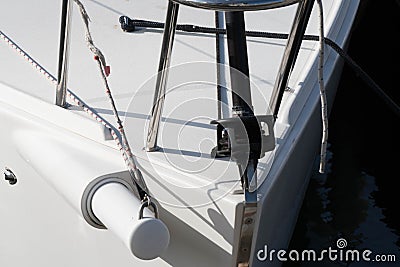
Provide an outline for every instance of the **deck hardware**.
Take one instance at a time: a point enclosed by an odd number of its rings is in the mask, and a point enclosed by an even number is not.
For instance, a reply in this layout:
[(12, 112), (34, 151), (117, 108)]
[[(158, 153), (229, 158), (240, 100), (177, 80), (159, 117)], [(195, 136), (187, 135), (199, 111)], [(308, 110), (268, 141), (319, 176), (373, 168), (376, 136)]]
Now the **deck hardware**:
[(217, 158), (230, 157), (231, 153), (231, 146), (229, 138), (228, 131), (218, 124), (217, 127), (217, 144), (218, 145), (213, 148), (212, 147), (211, 155), (213, 158)]
[(257, 203), (247, 203), (243, 202), (238, 204), (236, 208), (235, 229), (239, 229), (235, 234), (234, 240), (233, 255), (235, 256), (234, 261), (234, 266), (249, 266), (249, 260), (251, 257), (251, 250), (253, 238), (253, 233), (255, 226), (255, 220), (257, 212)]
[(9, 182), (10, 185), (15, 185), (17, 183), (17, 179), (15, 174), (8, 168), (6, 167), (4, 172), (4, 176), (5, 180)]
[(273, 113), (275, 118), (277, 118), (280, 106), (284, 93), (287, 89), (288, 82), (298, 54), (313, 7), (315, 0), (301, 0), (299, 2), (292, 26), (285, 49), (284, 54), (275, 82), (270, 102), (270, 108)]
[(72, 0), (62, 0), (61, 23), (59, 44), (58, 70), (57, 76), (56, 95), (56, 105), (63, 107), (67, 107), (66, 98), (67, 89), (68, 71), (69, 46), (69, 40), (71, 20), (72, 6)]
[[(239, 169), (245, 199), (240, 208), (236, 211), (237, 223), (234, 228), (239, 230), (235, 235), (235, 241), (233, 254), (234, 258), (234, 266), (250, 265), (252, 258), (251, 249), (258, 201), (257, 192), (257, 169), (258, 161), (266, 152), (275, 149), (275, 141), (273, 127), (279, 108), (280, 103), (297, 56), (310, 15), (315, 0), (178, 0), (169, 0), (164, 31), (157, 79), (150, 121), (148, 128), (146, 148), (149, 152), (158, 150), (157, 139), (165, 96), (172, 49), (177, 23), (179, 4), (216, 11), (225, 11), (225, 17), (232, 95), (232, 118), (222, 118), (219, 109), (218, 118), (210, 123), (217, 124), (217, 147), (211, 153), (216, 156), (227, 155), (226, 150), (230, 150), (231, 159), (237, 163)], [(253, 110), (250, 85), (244, 11), (268, 9), (286, 6), (298, 2), (298, 5), (291, 32), (289, 36), (270, 102), (270, 110), (274, 113), (256, 117)], [(228, 131), (229, 140), (222, 140), (222, 134), (224, 130)], [(265, 135), (262, 123), (267, 124), (269, 134)]]
[[(217, 114), (218, 120), (229, 117), (228, 91), (225, 87), (226, 82), (226, 78), (223, 69), (223, 65), (226, 64), (225, 53), (225, 40), (222, 33), (216, 32), (216, 57), (217, 85)], [(210, 155), (214, 158), (230, 157), (230, 145), (228, 133), (222, 126), (218, 124), (217, 127), (217, 144), (212, 150)], [(224, 12), (219, 11), (215, 11), (215, 27), (218, 29), (225, 29), (225, 22), (224, 24), (225, 17)]]
[(121, 29), (126, 32), (134, 32), (136, 27), (135, 26), (132, 22), (133, 22), (129, 17), (125, 16), (121, 16), (119, 19), (119, 21), (121, 25)]
[(150, 197), (146, 195), (145, 199), (142, 202), (141, 207), (140, 205), (139, 216), (139, 220), (144, 218), (143, 213), (145, 208), (148, 207), (153, 209), (154, 216), (158, 219), (159, 218), (159, 214), (157, 205), (153, 202), (152, 202)]
[(152, 111), (152, 115), (150, 119), (148, 130), (146, 145), (146, 148), (148, 152), (160, 150), (157, 144), (157, 139), (162, 112), (165, 96), (168, 74), (171, 58), (173, 43), (175, 35), (179, 8), (179, 4), (169, 1), (168, 6), (162, 44), (162, 46), (156, 84), (156, 89), (154, 95)]

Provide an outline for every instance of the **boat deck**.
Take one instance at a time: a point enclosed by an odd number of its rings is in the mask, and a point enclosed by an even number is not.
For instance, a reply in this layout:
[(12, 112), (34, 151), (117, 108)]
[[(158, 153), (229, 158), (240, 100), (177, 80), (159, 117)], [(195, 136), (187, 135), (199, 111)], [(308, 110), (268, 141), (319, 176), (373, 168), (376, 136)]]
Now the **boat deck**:
[[(218, 179), (218, 172), (230, 170), (227, 160), (215, 160), (210, 158), (210, 152), (215, 143), (215, 127), (208, 123), (217, 117), (217, 111), (215, 67), (215, 36), (211, 34), (193, 34), (177, 32), (173, 51), (170, 75), (159, 138), (159, 144), (163, 149), (162, 153), (146, 153), (142, 150), (145, 145), (147, 126), (152, 104), (162, 34), (162, 30), (144, 29), (131, 33), (126, 33), (121, 30), (118, 20), (121, 15), (126, 15), (132, 18), (159, 21), (164, 21), (166, 2), (150, 1), (143, 3), (131, 1), (104, 1), (100, 2), (92, 0), (85, 4), (91, 20), (90, 27), (95, 43), (103, 52), (111, 69), (109, 83), (125, 126), (129, 141), (136, 156), (141, 159), (148, 159), (153, 165), (172, 166), (188, 175), (195, 172), (193, 184), (190, 179), (174, 179), (179, 184), (197, 186), (198, 177), (206, 181)], [(39, 8), (35, 3), (10, 3), (6, 9), (2, 9), (1, 18), (2, 31), (13, 40), (51, 74), (56, 75), (60, 5), (53, 1), (43, 1)], [(116, 125), (96, 63), (86, 45), (83, 25), (78, 9), (74, 7), (73, 16), (68, 85), (69, 88), (110, 123)], [(256, 115), (268, 114), (268, 102), (283, 52), (285, 40), (249, 37), (248, 44), (253, 105)], [(276, 124), (276, 134), (278, 145), (290, 126), (296, 119), (313, 87), (300, 89), (315, 61), (318, 42), (304, 41), (297, 63), (293, 71), (289, 86), (290, 90), (285, 94), (280, 115)], [(1, 82), (20, 91), (51, 103), (55, 102), (55, 87), (20, 58), (11, 53), (6, 45), (1, 44), (2, 63), (0, 67)], [(245, 12), (247, 30), (283, 33), (289, 32), (292, 21), (285, 19), (294, 17), (295, 5), (267, 11)], [(214, 27), (214, 12), (181, 6), (178, 23)], [(324, 1), (326, 27), (328, 31), (328, 36), (337, 34), (328, 28), (336, 19), (336, 9), (340, 7), (332, 1)], [(314, 11), (306, 34), (318, 34), (318, 19)], [(265, 177), (269, 170), (265, 169), (273, 155), (268, 154), (260, 166), (260, 176)], [(25, 22), (22, 26), (16, 23), (14, 14), (23, 17)], [(228, 171), (227, 176), (236, 181), (237, 177)], [(98, 138), (99, 133), (93, 133), (89, 138)], [(90, 119), (85, 113), (73, 111)], [(114, 146), (113, 141), (108, 141), (107, 145)], [(67, 100), (70, 104), (75, 105), (73, 101)], [(79, 134), (85, 135), (85, 131)]]
[[(217, 118), (215, 63), (215, 35), (177, 32), (173, 49), (170, 75), (159, 137), (160, 152), (148, 152), (144, 150), (148, 123), (152, 104), (163, 30), (142, 29), (132, 33), (122, 32), (119, 23), (119, 16), (125, 15), (131, 18), (164, 22), (167, 1), (152, 0), (144, 1), (86, 0), (84, 4), (91, 19), (90, 27), (95, 44), (102, 50), (111, 68), (109, 83), (132, 149), (149, 188), (161, 205), (162, 215), (171, 231), (172, 240), (168, 253), (163, 257), (154, 261), (158, 265), (188, 266), (187, 259), (192, 259), (202, 267), (226, 263), (232, 252), (235, 206), (243, 200), (243, 195), (232, 193), (240, 187), (240, 176), (236, 163), (225, 159), (212, 159), (209, 152), (215, 146), (216, 132), (210, 121)], [(0, 101), (13, 109), (28, 113), (30, 117), (43, 121), (60, 131), (69, 132), (104, 148), (105, 156), (90, 152), (95, 157), (114, 162), (119, 152), (114, 140), (110, 139), (105, 129), (71, 100), (67, 99), (71, 105), (68, 112), (54, 105), (55, 99), (55, 86), (22, 59), (5, 42), (0, 42), (0, 88), (4, 93)], [(258, 184), (261, 189), (260, 198), (264, 200), (269, 192), (275, 190), (274, 185), (299, 135), (303, 130), (303, 125), (318, 104), (317, 63), (318, 42), (304, 41), (289, 82), (289, 90), (285, 92), (275, 129), (276, 149), (262, 157), (258, 166)], [(57, 1), (42, 0), (29, 2), (14, 1), (8, 2), (5, 8), (0, 8), (0, 29), (51, 74), (55, 76), (57, 67), (60, 13), (61, 5)], [(77, 95), (109, 123), (115, 127), (115, 120), (95, 61), (85, 42), (85, 30), (78, 9), (74, 6), (72, 21), (68, 88)], [(268, 114), (267, 105), (287, 40), (248, 37), (249, 64), (253, 104), (256, 116)], [(324, 4), (325, 34), (342, 46), (350, 30), (355, 8), (349, 1), (325, 0)], [(288, 34), (297, 5), (277, 9), (245, 12), (247, 30), (283, 33)], [(177, 23), (214, 27), (214, 12), (181, 6)], [(90, 255), (102, 254), (115, 243), (100, 245), (99, 249), (89, 249), (90, 244), (100, 242), (107, 243), (110, 239), (106, 236), (97, 237), (95, 231), (81, 230), (88, 236), (84, 243)], [(325, 53), (325, 75), (330, 78), (337, 64), (337, 55), (327, 46)], [(315, 5), (306, 34), (318, 35), (318, 13)], [(120, 257), (119, 266), (131, 266), (129, 253), (112, 251)], [(80, 232), (69, 228), (61, 236), (71, 242), (73, 237), (79, 237)], [(185, 246), (185, 242), (199, 241), (193, 246), (203, 249), (201, 253)], [(300, 189), (306, 183), (304, 179), (297, 179), (293, 183), (298, 183)], [(82, 221), (73, 221), (85, 230), (88, 226)], [(115, 165), (123, 169), (122, 156)], [(14, 138), (25, 138), (18, 130)], [(282, 225), (290, 227), (291, 221), (282, 221)], [(100, 258), (95, 260), (99, 264), (106, 264), (108, 259), (102, 262)], [(46, 243), (54, 241), (53, 237), (46, 237)], [(52, 225), (51, 230), (57, 233), (57, 225)], [(178, 257), (179, 253), (186, 253), (185, 259)], [(46, 210), (37, 212), (46, 217)], [(295, 206), (290, 212), (294, 216), (296, 212)], [(36, 140), (47, 142), (45, 137)], [(283, 216), (281, 211), (276, 221)], [(225, 59), (229, 57), (225, 48)], [(297, 201), (300, 196), (292, 195)], [(35, 225), (40, 225), (39, 219)]]

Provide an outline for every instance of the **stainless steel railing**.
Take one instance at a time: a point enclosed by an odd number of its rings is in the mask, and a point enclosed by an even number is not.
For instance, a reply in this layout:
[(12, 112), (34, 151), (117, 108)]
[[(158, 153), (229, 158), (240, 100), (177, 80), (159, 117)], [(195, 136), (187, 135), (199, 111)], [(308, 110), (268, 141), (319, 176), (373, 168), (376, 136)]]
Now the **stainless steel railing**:
[[(266, 9), (280, 7), (298, 2), (297, 10), (291, 29), (270, 102), (270, 106), (273, 116), (263, 116), (269, 120), (268, 126), (272, 129), (270, 135), (274, 148), (275, 142), (273, 131), (274, 117), (277, 117), (283, 94), (286, 88), (291, 72), (296, 60), (310, 15), (315, 0), (169, 0), (168, 10), (164, 27), (164, 34), (152, 112), (147, 137), (147, 151), (153, 151), (158, 150), (157, 139), (165, 96), (166, 87), (173, 43), (177, 21), (177, 17), (179, 4), (220, 11), (225, 11), (229, 59), (229, 64), (232, 69), (242, 72), (247, 79), (236, 78), (235, 73), (231, 71), (233, 112), (236, 117), (213, 121), (227, 128), (231, 126), (233, 130), (237, 130), (235, 124), (244, 124), (249, 141), (247, 145), (250, 149), (249, 154), (238, 146), (234, 147), (236, 132), (232, 137), (231, 158), (237, 162), (241, 176), (245, 198), (236, 211), (235, 232), (233, 248), (234, 266), (249, 266), (251, 259), (253, 238), (258, 204), (256, 180), (258, 160), (262, 153), (263, 137), (256, 133), (260, 131), (259, 119), (263, 117), (254, 115), (251, 104), (251, 92), (250, 88), (244, 17), (243, 11)], [(238, 133), (240, 140), (247, 139)], [(233, 153), (235, 148), (237, 154)]]
[(279, 108), (280, 102), (289, 77), (300, 47), (305, 28), (306, 28), (314, 0), (248, 0), (246, 1), (238, 0), (169, 0), (168, 8), (165, 25), (156, 86), (154, 97), (152, 110), (147, 134), (146, 147), (146, 151), (158, 151), (157, 140), (162, 113), (168, 76), (168, 71), (170, 63), (172, 49), (177, 22), (177, 17), (179, 8), (179, 4), (182, 4), (205, 9), (229, 11), (246, 11), (275, 8), (290, 5), (298, 2), (299, 6), (296, 15), (279, 72), (270, 104), (271, 111), (273, 111), (275, 116)]
[(179, 4), (169, 1), (163, 37), (162, 47), (161, 52), (156, 84), (156, 90), (155, 90), (153, 103), (152, 112), (148, 129), (148, 133), (146, 143), (146, 147), (147, 151), (154, 151), (158, 150), (157, 141), (158, 132), (165, 98), (166, 89), (168, 74), (170, 63), (173, 44), (176, 28), (177, 20), (178, 16)]
[(57, 75), (56, 96), (56, 105), (63, 107), (67, 107), (66, 96), (68, 75), (68, 67), (69, 49), (70, 29), (72, 9), (72, 4), (73, 0), (62, 0), (61, 22), (60, 33), (59, 46), (58, 69)]
[(292, 26), (281, 63), (275, 82), (270, 101), (269, 106), (275, 117), (277, 117), (280, 106), (285, 89), (286, 90), (289, 78), (292, 70), (296, 61), (297, 56), (302, 42), (304, 33), (308, 23), (315, 0), (301, 0), (299, 2)]

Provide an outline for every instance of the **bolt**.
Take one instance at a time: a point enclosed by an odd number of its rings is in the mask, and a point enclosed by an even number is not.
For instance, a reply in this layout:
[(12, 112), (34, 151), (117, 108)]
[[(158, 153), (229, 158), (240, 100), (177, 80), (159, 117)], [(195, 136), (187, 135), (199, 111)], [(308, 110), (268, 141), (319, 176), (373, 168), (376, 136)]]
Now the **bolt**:
[(253, 223), (253, 219), (252, 218), (249, 218), (245, 219), (245, 224), (248, 224), (246, 225)]

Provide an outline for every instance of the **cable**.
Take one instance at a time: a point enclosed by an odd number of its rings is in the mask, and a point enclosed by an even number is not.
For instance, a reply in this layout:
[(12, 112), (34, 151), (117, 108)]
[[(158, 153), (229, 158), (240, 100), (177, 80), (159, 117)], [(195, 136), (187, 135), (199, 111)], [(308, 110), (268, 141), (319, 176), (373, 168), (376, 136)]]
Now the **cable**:
[[(325, 44), (329, 46), (343, 58), (344, 60), (353, 70), (385, 103), (396, 115), (400, 117), (400, 106), (395, 103), (373, 80), (355, 61), (351, 59), (349, 55), (337, 44), (329, 38), (325, 37), (323, 39)], [(131, 19), (126, 16), (121, 16), (119, 20), (122, 29), (126, 32), (133, 32), (139, 30), (138, 28), (146, 29), (147, 28), (164, 29), (164, 23), (154, 21)], [(176, 29), (179, 31), (194, 33), (217, 34), (227, 34), (225, 29), (206, 27), (188, 24), (178, 24)], [(246, 37), (253, 37), (277, 39), (288, 39), (288, 34), (280, 33), (257, 31), (246, 31)], [(315, 35), (304, 35), (302, 40), (313, 41), (319, 41), (319, 36)]]
[(327, 146), (328, 140), (328, 105), (323, 76), (324, 56), (324, 25), (323, 8), (321, 0), (316, 0), (318, 5), (319, 13), (319, 20), (320, 24), (319, 31), (319, 43), (320, 47), (319, 51), (318, 72), (318, 78), (320, 91), (321, 107), (322, 131), (322, 136), (320, 152), (320, 163), (319, 172), (324, 174), (326, 163)]
[(148, 197), (146, 193), (148, 190), (140, 171), (137, 167), (127, 138), (124, 129), (123, 125), (118, 113), (115, 102), (113, 98), (109, 84), (107, 78), (110, 73), (110, 67), (106, 65), (105, 56), (99, 48), (95, 46), (90, 31), (89, 27), (89, 23), (90, 19), (82, 3), (78, 0), (73, 1), (78, 5), (81, 16), (85, 26), (85, 34), (87, 45), (90, 50), (94, 55), (94, 59), (97, 61), (102, 79), (104, 83), (106, 89), (106, 93), (110, 101), (111, 106), (118, 126), (118, 130), (120, 134), (122, 143), (123, 151), (123, 155), (129, 172), (132, 178), (133, 183), (136, 185), (139, 196), (142, 200)]

